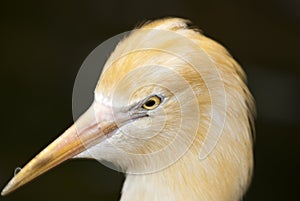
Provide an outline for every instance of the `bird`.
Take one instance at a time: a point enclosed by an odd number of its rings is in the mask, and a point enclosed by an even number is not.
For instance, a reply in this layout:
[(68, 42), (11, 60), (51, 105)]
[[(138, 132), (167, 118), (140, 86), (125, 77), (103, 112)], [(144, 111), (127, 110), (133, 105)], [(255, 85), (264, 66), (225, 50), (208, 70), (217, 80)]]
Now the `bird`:
[(252, 180), (254, 162), (253, 156), (255, 107), (255, 101), (247, 85), (246, 75), (242, 68), (223, 45), (206, 36), (187, 19), (169, 17), (146, 22), (136, 27), (118, 43), (107, 59), (94, 92), (94, 100), (90, 107), (61, 135), (37, 155), (13, 177), (0, 193), (3, 197), (68, 159), (77, 158), (85, 158), (111, 162), (114, 168), (125, 173), (126, 178), (121, 191), (120, 201), (180, 201), (184, 200), (207, 201), (237, 201), (242, 199)]

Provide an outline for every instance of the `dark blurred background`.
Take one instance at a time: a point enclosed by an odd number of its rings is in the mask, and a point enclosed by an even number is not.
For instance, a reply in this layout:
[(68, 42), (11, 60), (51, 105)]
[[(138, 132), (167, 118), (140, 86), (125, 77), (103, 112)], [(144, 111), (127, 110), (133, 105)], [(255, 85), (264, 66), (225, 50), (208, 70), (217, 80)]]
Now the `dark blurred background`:
[[(0, 165), (0, 188), (2, 188), (12, 176), (15, 168), (23, 165), (72, 123), (72, 89), (77, 72), (86, 56), (103, 41), (117, 34), (131, 29), (145, 20), (168, 16), (177, 16), (190, 19), (209, 36), (225, 45), (244, 68), (248, 75), (249, 84), (257, 102), (258, 114), (256, 123), (255, 172), (252, 185), (245, 197), (244, 201), (273, 200), (299, 200), (299, 184), (300, 96), (300, 0), (232, 1), (213, 0), (209, 1), (194, 0), (178, 1), (117, 1), (2, 1), (0, 9), (0, 36), (1, 102), (2, 108), (1, 112)], [(7, 197), (0, 197), (0, 201), (49, 200), (91, 200), (119, 200), (121, 187), (124, 179), (123, 175), (105, 167), (96, 161), (77, 160), (67, 162), (42, 176)]]

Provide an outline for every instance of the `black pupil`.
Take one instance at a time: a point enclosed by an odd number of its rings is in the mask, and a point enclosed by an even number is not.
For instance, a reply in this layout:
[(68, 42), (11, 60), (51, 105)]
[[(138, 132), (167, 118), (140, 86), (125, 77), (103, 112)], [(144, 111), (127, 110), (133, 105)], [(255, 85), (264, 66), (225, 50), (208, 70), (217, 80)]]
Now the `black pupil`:
[(145, 104), (147, 107), (151, 107), (155, 105), (155, 101), (153, 100), (148, 100)]

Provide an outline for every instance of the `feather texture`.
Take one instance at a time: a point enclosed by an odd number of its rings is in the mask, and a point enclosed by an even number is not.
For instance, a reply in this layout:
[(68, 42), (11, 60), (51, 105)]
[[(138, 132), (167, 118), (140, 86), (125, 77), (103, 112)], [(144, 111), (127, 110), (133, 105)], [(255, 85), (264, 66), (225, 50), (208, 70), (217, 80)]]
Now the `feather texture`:
[[(106, 141), (90, 149), (89, 152), (95, 159), (111, 161), (128, 173), (122, 192), (121, 201), (199, 200), (224, 201), (236, 201), (240, 199), (246, 190), (250, 182), (253, 168), (253, 142), (252, 133), (253, 117), (255, 110), (254, 101), (246, 85), (246, 77), (244, 72), (223, 46), (205, 36), (198, 31), (188, 27), (189, 21), (177, 18), (167, 18), (146, 23), (132, 31), (130, 35), (120, 42), (108, 60), (95, 91), (96, 100), (103, 104), (120, 107), (138, 101), (142, 98), (154, 94), (163, 94), (167, 99), (163, 108), (164, 113), (154, 112), (152, 122), (138, 121), (126, 126)], [(150, 127), (138, 131), (132, 124), (138, 127), (146, 124)], [(200, 151), (206, 151), (205, 157), (199, 158)], [(129, 137), (123, 133), (129, 134), (138, 138)], [(159, 152), (154, 157), (148, 155)], [(121, 150), (116, 152), (116, 146)], [(153, 132), (158, 135), (152, 136)]]

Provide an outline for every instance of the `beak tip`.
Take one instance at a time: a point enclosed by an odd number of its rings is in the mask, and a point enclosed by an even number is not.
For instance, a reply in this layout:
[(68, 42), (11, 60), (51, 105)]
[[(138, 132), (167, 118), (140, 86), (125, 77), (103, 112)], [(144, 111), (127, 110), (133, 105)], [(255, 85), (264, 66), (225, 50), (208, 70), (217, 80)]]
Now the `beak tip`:
[(1, 196), (4, 196), (8, 194), (9, 192), (9, 187), (7, 186), (5, 186), (3, 190), (1, 192)]
[(5, 196), (6, 195), (5, 191), (2, 191), (1, 194), (1, 196)]
[(5, 196), (9, 194), (16, 189), (16, 186), (14, 182), (14, 177), (3, 189), (1, 192), (1, 196)]

